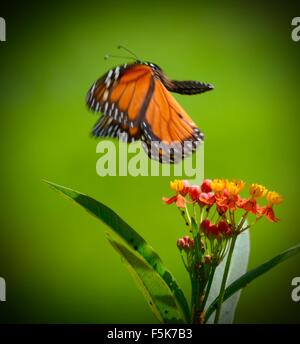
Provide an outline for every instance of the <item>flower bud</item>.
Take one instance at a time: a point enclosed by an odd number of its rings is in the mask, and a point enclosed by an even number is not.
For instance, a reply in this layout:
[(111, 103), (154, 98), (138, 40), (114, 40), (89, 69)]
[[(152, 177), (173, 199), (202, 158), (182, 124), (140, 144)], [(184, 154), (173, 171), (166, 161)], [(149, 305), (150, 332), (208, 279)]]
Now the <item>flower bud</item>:
[(229, 237), (231, 236), (232, 232), (231, 228), (229, 226), (225, 233), (226, 236)]
[(210, 226), (209, 230), (209, 234), (213, 235), (217, 237), (219, 234), (220, 233), (218, 228), (217, 226), (213, 224), (213, 225)]
[(184, 249), (183, 250), (187, 251), (191, 248), (194, 247), (194, 240), (192, 239), (188, 236), (184, 236), (184, 237), (177, 240), (177, 246), (180, 250)]
[(189, 187), (189, 195), (192, 201), (198, 201), (201, 191), (200, 186), (196, 185), (193, 185)]
[(201, 229), (206, 233), (208, 232), (211, 226), (211, 222), (207, 219), (206, 219), (202, 221), (200, 225), (200, 229)]
[(177, 242), (177, 246), (181, 251), (183, 248), (185, 243), (183, 239), (178, 239)]
[(211, 182), (213, 182), (209, 179), (206, 179), (202, 182), (201, 187), (201, 191), (205, 193), (207, 193), (212, 191), (211, 186)]
[(210, 264), (212, 261), (212, 257), (209, 255), (205, 255), (204, 257), (204, 261), (206, 264)]
[(227, 231), (229, 227), (226, 221), (223, 220), (218, 223), (218, 228), (219, 232), (221, 232), (223, 234), (227, 232), (225, 231)]
[(189, 243), (190, 239), (190, 237), (189, 236), (185, 236), (182, 238), (185, 243)]

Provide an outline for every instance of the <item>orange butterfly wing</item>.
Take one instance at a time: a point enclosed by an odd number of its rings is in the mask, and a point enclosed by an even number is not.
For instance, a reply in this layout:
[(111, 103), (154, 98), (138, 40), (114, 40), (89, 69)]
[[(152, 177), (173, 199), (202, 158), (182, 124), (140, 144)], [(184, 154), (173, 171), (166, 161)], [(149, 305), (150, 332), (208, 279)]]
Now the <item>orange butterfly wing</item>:
[(141, 111), (148, 93), (153, 77), (151, 67), (140, 64), (128, 65), (120, 66), (110, 71), (95, 83), (91, 88), (88, 94), (87, 99), (88, 106), (93, 110), (104, 114), (97, 123), (93, 130), (93, 135), (103, 137), (107, 136), (116, 137), (120, 137), (123, 133), (127, 134), (126, 140), (129, 142), (140, 138), (141, 130), (140, 131)]
[(150, 157), (159, 161), (171, 163), (179, 161), (192, 153), (203, 139), (203, 135), (192, 120), (163, 84), (162, 72), (157, 72), (155, 65), (137, 62), (130, 65), (119, 66), (111, 70), (93, 84), (88, 93), (87, 104), (91, 110), (104, 113), (93, 129), (93, 135), (103, 137), (117, 137), (128, 142), (138, 139), (143, 140), (143, 148)]
[(168, 91), (158, 78), (156, 79), (154, 91), (145, 115), (143, 126), (144, 134), (141, 139), (146, 143), (146, 151), (151, 158), (161, 161), (170, 162), (176, 162), (189, 155), (195, 150), (200, 142), (204, 140), (204, 135), (201, 133), (196, 125), (172, 95)]

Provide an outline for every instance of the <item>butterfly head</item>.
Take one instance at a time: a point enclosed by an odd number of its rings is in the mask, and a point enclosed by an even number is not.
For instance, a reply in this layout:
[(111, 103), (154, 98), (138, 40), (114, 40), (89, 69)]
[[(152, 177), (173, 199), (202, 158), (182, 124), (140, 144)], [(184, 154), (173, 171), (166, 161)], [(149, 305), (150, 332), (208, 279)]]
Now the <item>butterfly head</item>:
[(157, 71), (162, 71), (162, 69), (157, 65), (153, 63), (148, 62), (148, 63), (150, 66), (152, 68)]
[(136, 63), (139, 64), (143, 64), (148, 66), (152, 68), (151, 69), (157, 72), (161, 72), (162, 70), (159, 66), (151, 62), (147, 61), (143, 61), (137, 60)]

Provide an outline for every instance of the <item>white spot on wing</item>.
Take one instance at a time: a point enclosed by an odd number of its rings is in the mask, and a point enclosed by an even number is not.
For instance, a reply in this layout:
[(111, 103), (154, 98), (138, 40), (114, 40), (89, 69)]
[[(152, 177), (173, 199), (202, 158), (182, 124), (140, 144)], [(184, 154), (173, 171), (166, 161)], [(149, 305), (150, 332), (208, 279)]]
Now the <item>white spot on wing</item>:
[(90, 91), (90, 93), (93, 93), (95, 89), (96, 85), (96, 83), (94, 83)]
[(106, 101), (108, 97), (109, 93), (108, 89), (107, 91), (106, 89), (103, 95), (103, 101)]
[(115, 71), (115, 75), (114, 79), (117, 80), (119, 76), (120, 71), (120, 67), (118, 67), (120, 66), (116, 67)]
[(108, 73), (108, 74), (105, 80), (105, 84), (111, 77), (113, 72), (113, 70), (110, 70)]

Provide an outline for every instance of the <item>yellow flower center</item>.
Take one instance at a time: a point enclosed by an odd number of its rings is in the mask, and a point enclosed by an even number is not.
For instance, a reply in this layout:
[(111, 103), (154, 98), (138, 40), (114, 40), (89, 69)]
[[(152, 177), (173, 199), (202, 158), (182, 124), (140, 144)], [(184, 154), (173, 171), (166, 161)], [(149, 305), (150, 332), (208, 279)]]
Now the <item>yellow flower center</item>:
[(226, 184), (226, 188), (229, 193), (233, 195), (237, 195), (243, 188), (245, 185), (246, 184), (242, 181), (240, 180), (237, 180), (233, 181), (228, 181)]
[(273, 206), (272, 205), (281, 203), (283, 201), (283, 197), (281, 195), (274, 191), (269, 191), (267, 194), (266, 198), (269, 203), (269, 205)]
[(253, 198), (264, 197), (266, 194), (268, 190), (262, 185), (258, 184), (251, 184), (249, 188), (249, 192), (250, 194)]
[(170, 185), (171, 189), (176, 190), (174, 191), (179, 192), (183, 190), (185, 186), (185, 185), (183, 180), (175, 180), (172, 182), (170, 182)]
[(224, 190), (226, 186), (226, 180), (224, 179), (213, 179), (211, 183), (211, 189), (215, 192), (220, 192), (224, 191)]

